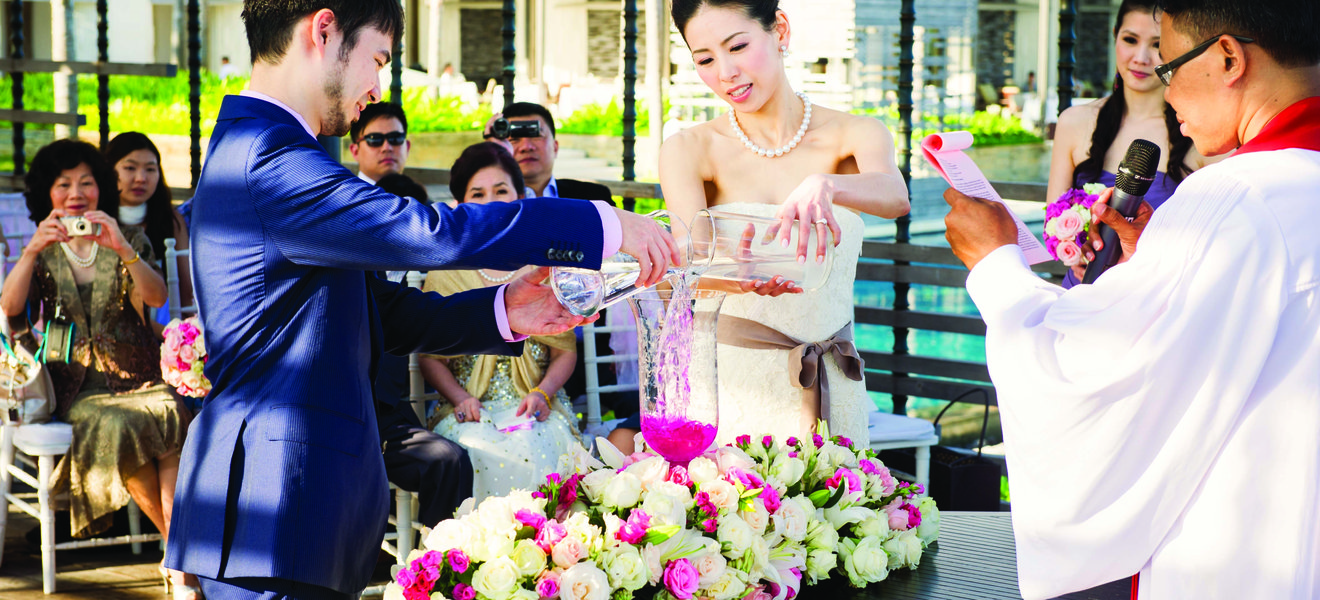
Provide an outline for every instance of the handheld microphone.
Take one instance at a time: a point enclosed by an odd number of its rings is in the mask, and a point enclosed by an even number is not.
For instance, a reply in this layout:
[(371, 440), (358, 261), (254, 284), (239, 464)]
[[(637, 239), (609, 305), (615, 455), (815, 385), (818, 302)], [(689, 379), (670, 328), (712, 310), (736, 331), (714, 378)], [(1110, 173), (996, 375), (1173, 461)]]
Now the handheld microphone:
[[(1118, 169), (1114, 191), (1108, 204), (1110, 209), (1115, 210), (1129, 220), (1135, 217), (1147, 191), (1153, 182), (1161, 154), (1160, 148), (1152, 142), (1142, 139), (1136, 139), (1132, 143)], [(1085, 271), (1083, 283), (1091, 284), (1108, 268), (1115, 265), (1120, 255), (1121, 247), (1117, 232), (1102, 223), (1097, 224), (1103, 245)]]

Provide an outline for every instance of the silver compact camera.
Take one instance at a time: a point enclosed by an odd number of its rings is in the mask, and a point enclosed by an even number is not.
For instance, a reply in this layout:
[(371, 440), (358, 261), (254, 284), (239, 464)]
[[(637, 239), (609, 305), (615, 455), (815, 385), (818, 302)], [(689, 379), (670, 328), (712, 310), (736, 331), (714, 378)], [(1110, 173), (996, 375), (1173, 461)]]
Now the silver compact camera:
[(59, 219), (66, 230), (68, 235), (72, 237), (95, 236), (100, 234), (101, 226), (88, 221), (85, 217), (77, 216), (73, 217), (64, 217)]

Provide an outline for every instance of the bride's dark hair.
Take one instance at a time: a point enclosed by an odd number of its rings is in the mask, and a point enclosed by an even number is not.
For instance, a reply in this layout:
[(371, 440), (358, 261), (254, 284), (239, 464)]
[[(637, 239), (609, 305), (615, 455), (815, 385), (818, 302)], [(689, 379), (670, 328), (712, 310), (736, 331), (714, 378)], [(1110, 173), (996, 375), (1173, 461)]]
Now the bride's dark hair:
[(771, 30), (774, 26), (779, 5), (778, 0), (672, 0), (671, 17), (684, 38), (686, 26), (699, 9), (705, 6), (720, 8), (741, 9), (748, 17), (760, 22), (767, 31)]

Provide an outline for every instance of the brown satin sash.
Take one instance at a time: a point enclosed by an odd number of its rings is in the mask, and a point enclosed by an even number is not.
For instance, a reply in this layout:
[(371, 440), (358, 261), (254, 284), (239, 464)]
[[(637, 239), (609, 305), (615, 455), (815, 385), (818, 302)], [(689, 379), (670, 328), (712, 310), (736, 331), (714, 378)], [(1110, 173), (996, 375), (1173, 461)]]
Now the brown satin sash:
[(772, 349), (789, 351), (788, 365), (791, 385), (803, 390), (803, 404), (802, 409), (803, 431), (814, 431), (817, 420), (822, 417), (830, 421), (830, 396), (827, 373), (821, 362), (823, 356), (833, 353), (844, 375), (853, 381), (862, 381), (864, 364), (853, 342), (853, 324), (850, 322), (826, 340), (813, 343), (801, 342), (759, 322), (722, 314), (718, 320), (717, 339), (718, 343), (749, 349)]

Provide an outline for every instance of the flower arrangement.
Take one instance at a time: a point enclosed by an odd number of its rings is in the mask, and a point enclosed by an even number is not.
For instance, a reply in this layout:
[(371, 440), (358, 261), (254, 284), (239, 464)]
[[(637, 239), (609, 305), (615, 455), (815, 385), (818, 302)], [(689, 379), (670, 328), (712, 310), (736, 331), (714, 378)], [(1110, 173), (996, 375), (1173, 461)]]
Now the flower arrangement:
[(525, 600), (624, 600), (635, 597), (668, 600), (784, 600), (794, 598), (802, 587), (841, 574), (857, 587), (884, 580), (892, 569), (917, 567), (924, 549), (938, 537), (939, 511), (920, 486), (897, 481), (869, 448), (857, 449), (846, 437), (829, 438), (823, 424), (811, 440), (739, 437), (736, 444), (709, 450), (686, 464), (671, 463), (644, 448), (642, 435), (637, 435), (639, 451), (627, 457), (598, 437), (601, 461), (579, 450), (566, 473), (550, 474), (538, 489), (463, 504), (455, 518), (443, 521), (425, 535), (423, 548), (414, 551), (386, 589), (386, 599)]
[(1085, 243), (1092, 222), (1091, 207), (1106, 188), (1102, 183), (1085, 184), (1081, 189), (1071, 188), (1066, 191), (1055, 201), (1046, 205), (1045, 239), (1048, 250), (1054, 258), (1071, 267), (1081, 263), (1083, 256), (1082, 247)]
[(202, 372), (207, 358), (202, 325), (196, 316), (182, 320), (174, 319), (164, 328), (164, 340), (161, 347), (161, 368), (164, 381), (175, 388), (182, 395), (190, 397), (203, 397), (210, 391), (211, 385)]

